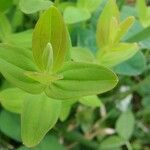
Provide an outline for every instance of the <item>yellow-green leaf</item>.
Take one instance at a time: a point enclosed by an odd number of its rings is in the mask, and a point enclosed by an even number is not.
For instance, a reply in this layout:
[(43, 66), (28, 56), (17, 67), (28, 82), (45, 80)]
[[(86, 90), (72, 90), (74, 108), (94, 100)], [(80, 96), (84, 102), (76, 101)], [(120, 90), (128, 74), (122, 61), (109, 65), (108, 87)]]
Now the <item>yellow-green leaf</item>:
[(130, 58), (134, 55), (135, 55), (138, 50), (138, 45), (135, 43), (131, 44), (133, 43), (120, 43), (118, 44), (114, 47), (108, 47), (108, 49), (106, 49), (103, 53), (99, 52), (98, 55), (98, 60), (97, 60), (99, 63), (100, 64), (108, 67), (112, 67)]
[(44, 94), (40, 94), (42, 95), (30, 95), (25, 97), (22, 110), (21, 117), (21, 134), (23, 142), (27, 147), (31, 147), (35, 146), (40, 143), (40, 142), (44, 137), (49, 130), (54, 126), (57, 121), (60, 114), (61, 106), (61, 101), (55, 100), (49, 98)]
[(113, 17), (117, 19), (119, 22), (119, 12), (116, 2), (116, 0), (108, 0), (108, 1), (103, 11), (102, 12), (98, 21), (97, 27), (97, 31), (96, 34), (98, 35), (96, 35), (98, 47), (102, 47), (108, 44), (109, 39), (109, 35), (111, 34), (110, 28), (110, 24)]
[(116, 75), (110, 70), (102, 66), (95, 64), (85, 63), (81, 63), (67, 62), (62, 69), (62, 70), (59, 71), (59, 73), (63, 78), (59, 80), (53, 82), (47, 87), (45, 91), (48, 96), (57, 99), (67, 100), (72, 99), (77, 99), (82, 97), (85, 96), (93, 95), (103, 93), (110, 90), (116, 86), (118, 79)]
[(66, 55), (70, 45), (68, 44), (69, 39), (65, 23), (64, 24), (63, 18), (60, 12), (53, 6), (52, 6), (42, 14), (39, 19), (35, 27), (33, 34), (33, 41), (32, 45), (33, 55), (36, 63), (42, 71), (43, 69), (44, 71), (44, 66), (42, 57), (44, 49), (45, 49), (48, 43), (51, 43), (53, 51), (54, 57), (53, 66), (53, 70), (56, 71), (63, 65)]

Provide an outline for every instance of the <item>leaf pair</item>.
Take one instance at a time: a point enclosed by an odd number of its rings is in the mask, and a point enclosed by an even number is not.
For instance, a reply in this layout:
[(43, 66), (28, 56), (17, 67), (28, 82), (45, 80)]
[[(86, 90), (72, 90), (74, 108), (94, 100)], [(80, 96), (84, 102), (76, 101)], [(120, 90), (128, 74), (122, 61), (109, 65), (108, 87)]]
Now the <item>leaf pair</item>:
[(110, 67), (114, 66), (128, 59), (134, 55), (137, 52), (138, 48), (137, 44), (136, 43), (130, 44), (132, 43), (127, 43), (119, 42), (128, 31), (134, 22), (134, 17), (128, 17), (127, 19), (120, 23), (120, 14), (116, 3), (115, 0), (109, 0), (106, 5), (100, 16), (97, 27), (97, 34), (96, 32), (97, 43), (100, 50), (97, 53), (97, 58), (100, 64)]
[(24, 144), (29, 147), (32, 147), (38, 144), (43, 138), (48, 131), (54, 126), (58, 119), (60, 115), (61, 107), (61, 101), (56, 100), (49, 98), (44, 94), (32, 95), (21, 90), (17, 88), (8, 88), (10, 89), (6, 89), (1, 92), (0, 93), (0, 102), (5, 109), (14, 113), (18, 113), (21, 114), (21, 136)]
[(40, 93), (44, 91), (51, 98), (64, 100), (68, 99), (77, 99), (85, 96), (97, 94), (105, 92), (111, 89), (115, 86), (117, 82), (117, 78), (115, 74), (110, 70), (104, 67), (94, 64), (84, 63), (78, 62), (67, 62), (68, 51), (70, 47), (70, 42), (69, 35), (62, 17), (58, 10), (52, 6), (46, 11), (42, 14), (37, 23), (33, 33), (33, 57), (31, 50), (19, 48), (3, 44), (0, 45), (0, 71), (4, 76), (8, 80), (16, 86), (30, 93), (36, 94)]
[(64, 17), (65, 21), (67, 24), (71, 24), (80, 22), (88, 20), (91, 16), (91, 12), (92, 13), (97, 9), (101, 2), (101, 0), (78, 0), (77, 3), (77, 5), (75, 6), (68, 6), (64, 11)]

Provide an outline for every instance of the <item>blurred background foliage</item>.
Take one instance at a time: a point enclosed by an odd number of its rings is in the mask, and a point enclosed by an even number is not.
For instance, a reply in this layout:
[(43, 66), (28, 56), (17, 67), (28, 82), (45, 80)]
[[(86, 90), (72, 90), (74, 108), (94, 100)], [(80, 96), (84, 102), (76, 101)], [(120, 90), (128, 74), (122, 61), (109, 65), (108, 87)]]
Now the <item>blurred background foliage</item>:
[[(143, 21), (140, 15), (136, 0), (116, 0), (121, 13), (121, 18), (122, 20), (131, 15), (135, 16), (136, 20), (133, 26), (123, 39), (123, 41), (134, 42), (138, 42), (141, 50), (134, 57), (114, 67), (113, 70), (119, 75), (119, 83), (114, 90), (98, 96), (98, 100), (92, 99), (86, 101), (82, 100), (80, 104), (78, 103), (74, 104), (71, 109), (67, 110), (70, 103), (64, 105), (64, 114), (66, 114), (66, 118), (62, 116), (61, 120), (66, 120), (63, 122), (59, 121), (56, 125), (38, 146), (31, 149), (25, 147), (21, 144), (20, 129), (20, 116), (17, 114), (9, 112), (5, 106), (5, 104), (1, 102), (0, 109), (0, 150), (63, 150), (67, 149), (74, 150), (94, 150), (92, 149), (101, 150), (119, 150), (123, 149), (134, 150), (150, 150), (150, 136), (149, 132), (150, 122), (150, 47), (150, 15)], [(37, 20), (41, 12), (40, 10), (44, 9), (52, 3), (47, 0), (44, 5), (41, 0), (37, 3), (31, 3), (31, 0), (27, 6), (19, 4), (19, 0), (0, 0), (0, 42), (4, 43), (6, 42), (18, 46), (31, 48), (32, 31)], [(97, 49), (96, 42), (96, 27), (98, 18), (107, 0), (103, 0), (94, 11), (89, 5), (90, 12), (86, 12), (76, 4), (76, 0), (62, 0), (58, 1), (54, 1), (62, 12), (65, 20), (68, 24), (69, 31), (71, 36), (72, 45), (87, 48), (93, 53), (95, 53)], [(12, 86), (0, 74), (0, 90), (2, 91), (7, 88)], [(145, 1), (147, 5), (149, 9), (150, 1)], [(95, 101), (94, 105), (90, 104), (90, 100)], [(38, 5), (34, 8), (34, 4)], [(14, 98), (12, 94), (10, 98)]]

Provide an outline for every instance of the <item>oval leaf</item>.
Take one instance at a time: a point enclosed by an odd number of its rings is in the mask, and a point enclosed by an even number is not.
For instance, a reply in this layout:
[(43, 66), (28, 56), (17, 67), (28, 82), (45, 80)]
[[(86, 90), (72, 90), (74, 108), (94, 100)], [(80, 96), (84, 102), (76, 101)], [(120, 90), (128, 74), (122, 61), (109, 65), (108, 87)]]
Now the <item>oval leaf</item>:
[(63, 78), (60, 80), (55, 81), (51, 83), (47, 89), (45, 91), (48, 96), (57, 99), (76, 99), (81, 97), (90, 95), (99, 94), (110, 90), (116, 86), (118, 80), (115, 74), (110, 70), (102, 66), (96, 65), (97, 64), (79, 63), (69, 62), (64, 65), (63, 69), (59, 72), (60, 74)]
[(116, 130), (120, 136), (126, 140), (128, 140), (131, 136), (134, 129), (134, 125), (135, 121), (133, 113), (131, 111), (127, 111), (127, 112), (122, 113), (116, 123)]
[(61, 106), (61, 101), (57, 101), (49, 98), (44, 94), (40, 94), (42, 95), (32, 95), (26, 96), (26, 97), (24, 101), (21, 116), (21, 132), (23, 143), (28, 147), (32, 147), (40, 143), (40, 142), (48, 131), (55, 125), (60, 114)]
[(54, 7), (52, 5), (48, 10), (43, 13), (39, 19), (35, 27), (33, 34), (33, 41), (32, 45), (33, 55), (35, 60), (37, 64), (41, 70), (44, 70), (43, 58), (42, 58), (44, 50), (49, 42), (50, 43), (51, 43), (53, 51), (54, 56), (53, 61), (53, 70), (58, 70), (63, 64), (68, 50), (70, 45), (69, 44), (69, 39), (66, 27), (60, 12)]
[(48, 0), (20, 0), (19, 6), (21, 10), (22, 11), (27, 14), (35, 13), (35, 12), (46, 9), (51, 5), (52, 5), (52, 2)]

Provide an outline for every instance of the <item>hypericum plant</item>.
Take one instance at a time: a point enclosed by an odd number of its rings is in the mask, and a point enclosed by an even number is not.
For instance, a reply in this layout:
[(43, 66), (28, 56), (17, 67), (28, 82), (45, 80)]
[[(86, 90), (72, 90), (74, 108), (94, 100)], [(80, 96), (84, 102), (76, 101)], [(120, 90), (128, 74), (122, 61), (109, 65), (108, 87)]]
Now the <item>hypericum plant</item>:
[(84, 49), (80, 48), (73, 48), (72, 51), (72, 59), (76, 61), (84, 61), (88, 62), (88, 60), (94, 63), (95, 63), (106, 66), (111, 68), (130, 58), (134, 55), (135, 55), (138, 50), (138, 46), (137, 43), (129, 43), (121, 41), (124, 36), (128, 31), (134, 22), (134, 17), (132, 16), (128, 17), (127, 19), (122, 22), (120, 22), (120, 13), (115, 0), (109, 0), (103, 10), (99, 18), (97, 26), (96, 37), (98, 48), (95, 59), (92, 53), (91, 53)]
[[(23, 143), (28, 147), (32, 147), (38, 144), (42, 139), (47, 132), (53, 127), (60, 115), (60, 111), (62, 110), (63, 104), (62, 100), (67, 100), (74, 101), (81, 98), (85, 96), (99, 94), (107, 91), (112, 89), (117, 83), (117, 76), (110, 70), (103, 66), (97, 64), (80, 62), (74, 62), (70, 60), (70, 54), (69, 50), (71, 46), (69, 35), (66, 26), (62, 17), (59, 11), (53, 6), (52, 6), (42, 14), (39, 19), (34, 30), (33, 35), (32, 52), (31, 50), (5, 44), (0, 44), (0, 71), (5, 78), (13, 84), (27, 92), (20, 91), (21, 99), (23, 99), (23, 102), (19, 104), (21, 109), (16, 112), (21, 112), (21, 131)], [(12, 89), (15, 93), (18, 93), (16, 89)], [(2, 102), (4, 106), (6, 102)], [(2, 93), (1, 95), (3, 100)]]

